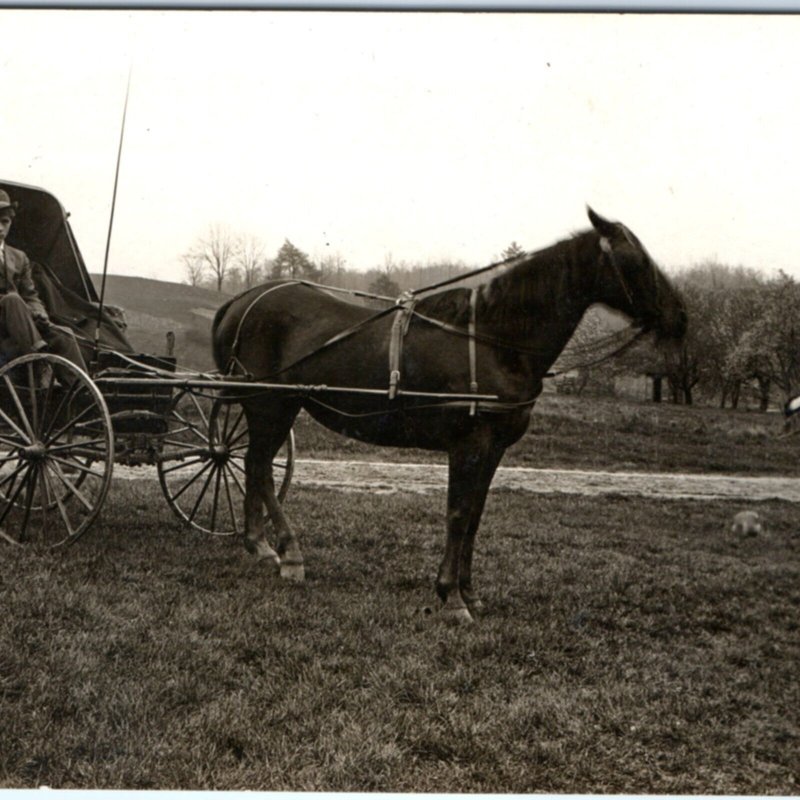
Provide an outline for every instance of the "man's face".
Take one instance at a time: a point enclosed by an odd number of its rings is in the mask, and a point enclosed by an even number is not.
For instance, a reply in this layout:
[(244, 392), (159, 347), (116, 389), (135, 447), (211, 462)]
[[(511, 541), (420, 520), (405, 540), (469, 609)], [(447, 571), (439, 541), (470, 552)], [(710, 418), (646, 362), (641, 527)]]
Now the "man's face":
[(13, 217), (7, 211), (0, 211), (0, 242), (4, 241), (11, 227)]

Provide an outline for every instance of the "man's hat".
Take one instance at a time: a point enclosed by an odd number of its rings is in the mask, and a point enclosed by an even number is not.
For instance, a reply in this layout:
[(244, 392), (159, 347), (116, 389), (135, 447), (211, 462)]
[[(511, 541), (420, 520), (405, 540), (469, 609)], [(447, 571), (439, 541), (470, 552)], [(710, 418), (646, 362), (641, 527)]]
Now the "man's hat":
[(4, 190), (0, 189), (0, 211), (6, 209), (10, 209), (15, 213), (18, 206), (18, 204), (16, 201), (12, 202), (8, 193)]

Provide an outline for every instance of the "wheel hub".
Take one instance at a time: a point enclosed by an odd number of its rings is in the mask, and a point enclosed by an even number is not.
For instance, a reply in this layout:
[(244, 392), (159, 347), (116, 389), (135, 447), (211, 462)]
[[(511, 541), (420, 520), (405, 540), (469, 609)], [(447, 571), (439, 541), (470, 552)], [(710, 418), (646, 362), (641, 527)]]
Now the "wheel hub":
[(229, 450), (227, 446), (223, 444), (216, 444), (211, 446), (210, 451), (211, 457), (215, 463), (220, 464), (226, 463), (229, 457)]
[(47, 449), (44, 443), (38, 440), (25, 447), (20, 449), (20, 454), (21, 458), (31, 461), (41, 461), (47, 456)]

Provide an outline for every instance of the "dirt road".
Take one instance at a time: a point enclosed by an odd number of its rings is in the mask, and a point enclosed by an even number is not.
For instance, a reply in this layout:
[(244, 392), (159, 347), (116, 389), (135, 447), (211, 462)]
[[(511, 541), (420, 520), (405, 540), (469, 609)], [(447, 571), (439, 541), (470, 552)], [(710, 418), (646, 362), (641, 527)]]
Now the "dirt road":
[[(504, 489), (542, 494), (553, 493), (587, 495), (617, 494), (667, 498), (765, 500), (772, 499), (800, 502), (800, 478), (730, 476), (718, 474), (651, 473), (561, 469), (539, 469), (519, 467), (499, 467), (492, 485), (493, 490)], [(440, 464), (378, 462), (351, 460), (297, 459), (295, 466), (293, 486), (332, 487), (344, 491), (382, 493), (405, 492), (428, 493), (445, 491), (448, 469)], [(114, 468), (114, 477), (118, 479), (156, 479), (156, 472), (154, 467), (127, 468), (119, 465)]]
[[(555, 493), (589, 495), (618, 494), (670, 498), (766, 500), (777, 499), (800, 503), (800, 478), (741, 477), (713, 474), (640, 473), (500, 467), (492, 484), (493, 489), (503, 488), (534, 493)], [(390, 492), (403, 491), (422, 493), (441, 491), (446, 487), (447, 470), (444, 465), (328, 460), (299, 459), (296, 464), (294, 479), (295, 485), (336, 487), (348, 491)]]

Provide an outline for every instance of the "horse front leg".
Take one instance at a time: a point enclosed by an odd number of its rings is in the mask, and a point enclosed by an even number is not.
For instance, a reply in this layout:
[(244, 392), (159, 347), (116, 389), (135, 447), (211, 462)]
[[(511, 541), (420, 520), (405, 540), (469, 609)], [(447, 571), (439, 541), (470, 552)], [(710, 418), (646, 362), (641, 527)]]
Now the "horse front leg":
[(490, 484), (503, 453), (488, 442), (481, 446), (475, 444), (458, 447), (449, 453), (449, 473), (447, 507), (447, 537), (444, 555), (437, 575), (436, 590), (444, 604), (443, 613), (446, 619), (456, 622), (469, 622), (473, 619), (468, 604), (473, 601), (471, 575), (471, 566), (474, 541)]
[(267, 560), (277, 566), (280, 562), (279, 555), (270, 545), (266, 536), (263, 511), (266, 499), (265, 492), (268, 471), (271, 471), (271, 464), (263, 448), (258, 446), (258, 440), (251, 438), (245, 457), (245, 495), (244, 502), (245, 524), (244, 543), (247, 550), (258, 558)]
[(483, 608), (483, 604), (474, 592), (472, 582), (472, 562), (475, 538), (479, 527), (489, 490), (493, 477), (505, 451), (505, 447), (492, 452), (485, 460), (482, 480), (485, 484), (485, 489), (479, 493), (473, 493), (473, 505), (470, 511), (470, 522), (461, 549), (461, 554), (459, 568), (459, 585), (462, 597), (471, 613), (480, 612)]

